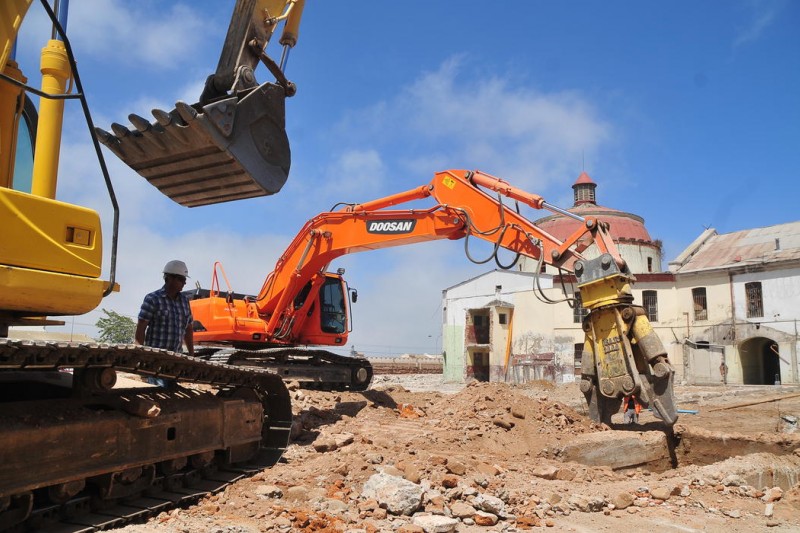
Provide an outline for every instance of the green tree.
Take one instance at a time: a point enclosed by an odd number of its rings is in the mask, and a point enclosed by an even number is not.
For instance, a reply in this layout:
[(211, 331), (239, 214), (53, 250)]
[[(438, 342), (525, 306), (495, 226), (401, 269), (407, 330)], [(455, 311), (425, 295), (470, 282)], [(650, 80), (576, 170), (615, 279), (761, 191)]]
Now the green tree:
[(99, 341), (109, 343), (119, 343), (124, 344), (133, 342), (136, 328), (136, 323), (131, 318), (103, 308), (102, 311), (106, 316), (98, 319), (95, 325), (100, 331)]

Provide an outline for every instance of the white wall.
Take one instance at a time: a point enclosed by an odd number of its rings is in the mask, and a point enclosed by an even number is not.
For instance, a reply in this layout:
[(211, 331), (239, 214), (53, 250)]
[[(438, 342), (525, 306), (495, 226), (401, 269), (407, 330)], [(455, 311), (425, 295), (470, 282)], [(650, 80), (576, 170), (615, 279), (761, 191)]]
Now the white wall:
[[(733, 281), (733, 289), (736, 319), (756, 323), (768, 322), (771, 328), (790, 334), (796, 334), (797, 322), (800, 318), (800, 268), (748, 273), (734, 276)], [(761, 282), (764, 317), (747, 318), (747, 301), (745, 289), (745, 284), (751, 282)]]

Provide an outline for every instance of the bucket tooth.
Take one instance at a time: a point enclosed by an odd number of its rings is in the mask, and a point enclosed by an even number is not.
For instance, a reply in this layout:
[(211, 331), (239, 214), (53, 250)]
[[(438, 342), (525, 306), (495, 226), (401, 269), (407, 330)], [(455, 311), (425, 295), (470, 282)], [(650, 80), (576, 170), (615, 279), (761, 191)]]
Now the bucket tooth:
[(121, 140), (131, 135), (132, 132), (126, 127), (120, 124), (116, 123), (112, 123), (111, 128), (114, 134)]
[(169, 126), (172, 122), (172, 115), (168, 112), (158, 109), (153, 109), (151, 112), (158, 123), (160, 125), (163, 127)]
[(118, 142), (118, 138), (111, 133), (98, 127), (94, 127), (95, 133), (101, 143), (107, 146)]
[(152, 126), (149, 121), (142, 117), (138, 115), (134, 114), (130, 114), (128, 117), (130, 121), (137, 130), (142, 133), (145, 133), (151, 130)]
[(170, 198), (184, 206), (193, 207), (274, 194), (280, 190), (288, 177), (291, 158), (289, 143), (285, 128), (285, 89), (273, 83), (265, 83), (253, 89), (200, 106), (177, 102), (175, 109), (169, 112), (157, 109), (152, 111), (156, 123), (134, 114), (128, 116), (134, 130), (115, 123), (111, 125), (112, 134), (98, 130), (98, 139), (124, 162)]

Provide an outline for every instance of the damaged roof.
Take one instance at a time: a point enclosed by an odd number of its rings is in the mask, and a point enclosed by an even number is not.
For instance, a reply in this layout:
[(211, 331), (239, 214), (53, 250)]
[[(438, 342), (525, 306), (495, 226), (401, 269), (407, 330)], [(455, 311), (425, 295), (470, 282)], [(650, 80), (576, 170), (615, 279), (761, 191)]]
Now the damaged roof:
[(713, 229), (707, 230), (670, 264), (669, 269), (675, 273), (684, 273), (789, 262), (800, 261), (800, 221), (783, 224), (746, 230), (725, 234), (719, 234)]

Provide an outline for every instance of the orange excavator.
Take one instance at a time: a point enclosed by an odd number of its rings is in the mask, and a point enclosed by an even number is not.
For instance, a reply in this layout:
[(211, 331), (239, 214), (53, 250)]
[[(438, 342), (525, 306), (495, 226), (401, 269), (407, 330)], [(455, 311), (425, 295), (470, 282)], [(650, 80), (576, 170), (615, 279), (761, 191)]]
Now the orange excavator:
[[(500, 247), (575, 274), (583, 305), (590, 311), (582, 326), (586, 334), (584, 362), (581, 385), (593, 419), (607, 423), (618, 410), (623, 396), (635, 393), (670, 426), (678, 419), (672, 388), (674, 372), (665, 350), (641, 307), (634, 305), (630, 287), (634, 279), (611, 238), (607, 225), (594, 218), (580, 219), (583, 226), (563, 242), (548, 234), (504, 202), (503, 198), (539, 209), (545, 209), (575, 218), (573, 214), (546, 203), (540, 196), (519, 189), (500, 179), (477, 171), (452, 170), (436, 173), (431, 183), (368, 203), (346, 205), (338, 210), (321, 213), (307, 222), (275, 264), (257, 295), (247, 296), (220, 290), (219, 264), (215, 265), (210, 290), (197, 290), (190, 302), (195, 321), (195, 344), (227, 345), (240, 350), (227, 354), (227, 363), (270, 367), (286, 377), (302, 379), (303, 370), (323, 381), (320, 362), (340, 363), (339, 357), (322, 350), (303, 351), (299, 345), (344, 346), (349, 332), (348, 287), (341, 271), (327, 272), (331, 261), (346, 254), (442, 239), (454, 240), (475, 237), (492, 242), (496, 254)], [(350, 375), (344, 377), (354, 389), (364, 388), (372, 370), (364, 364), (354, 366)], [(424, 209), (388, 209), (398, 205), (428, 198), (435, 200), (435, 206)], [(591, 257), (582, 255), (593, 242), (596, 248)]]

